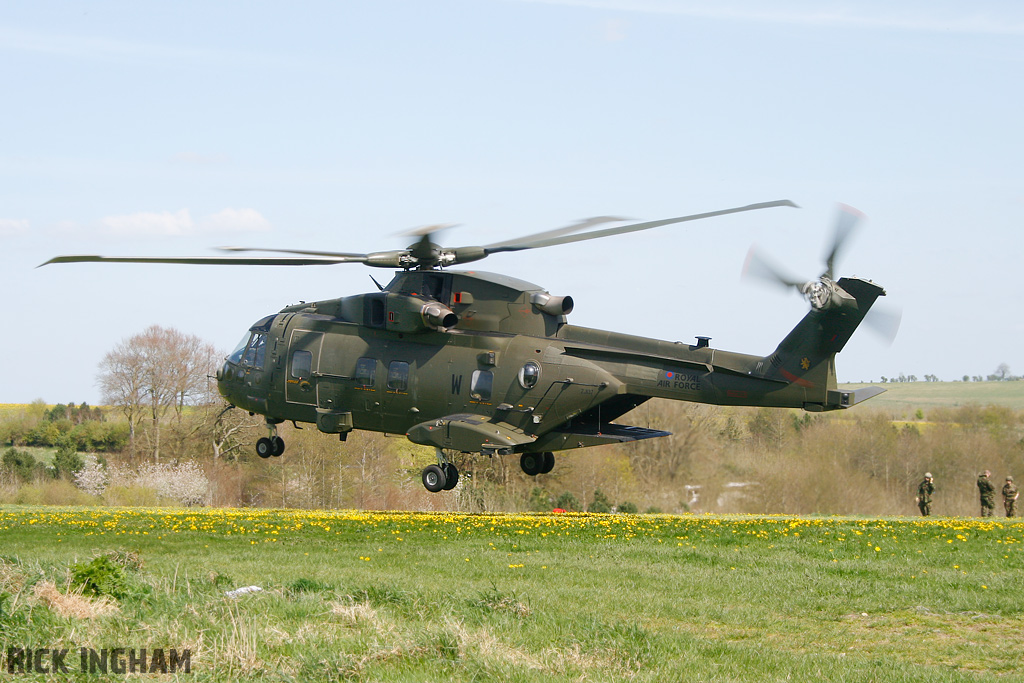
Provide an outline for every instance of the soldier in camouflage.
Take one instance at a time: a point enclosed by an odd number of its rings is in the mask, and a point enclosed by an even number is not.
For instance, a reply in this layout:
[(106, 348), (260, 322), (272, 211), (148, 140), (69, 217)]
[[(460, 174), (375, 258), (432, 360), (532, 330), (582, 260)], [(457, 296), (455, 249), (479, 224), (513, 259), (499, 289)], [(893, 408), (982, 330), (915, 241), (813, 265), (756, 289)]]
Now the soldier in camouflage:
[(977, 484), (980, 496), (981, 512), (981, 517), (990, 517), (994, 515), (995, 501), (995, 488), (989, 479), (991, 472), (985, 469), (978, 477)]
[(1018, 488), (1014, 485), (1012, 476), (1007, 476), (1002, 492), (1006, 517), (1011, 518), (1016, 516), (1016, 502), (1019, 496)]
[(929, 516), (931, 513), (932, 494), (934, 493), (934, 488), (932, 475), (930, 472), (926, 472), (922, 481), (919, 485), (918, 494), (916, 501), (921, 512), (922, 516)]

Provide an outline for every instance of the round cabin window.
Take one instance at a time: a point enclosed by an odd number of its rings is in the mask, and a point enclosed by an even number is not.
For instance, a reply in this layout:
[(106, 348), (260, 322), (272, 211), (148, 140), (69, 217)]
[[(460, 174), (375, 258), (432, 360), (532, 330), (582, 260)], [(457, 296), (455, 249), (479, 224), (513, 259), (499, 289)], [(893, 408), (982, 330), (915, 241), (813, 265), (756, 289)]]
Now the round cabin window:
[(531, 361), (524, 365), (519, 372), (518, 376), (519, 382), (524, 389), (532, 389), (538, 382), (540, 377), (541, 369), (539, 365)]

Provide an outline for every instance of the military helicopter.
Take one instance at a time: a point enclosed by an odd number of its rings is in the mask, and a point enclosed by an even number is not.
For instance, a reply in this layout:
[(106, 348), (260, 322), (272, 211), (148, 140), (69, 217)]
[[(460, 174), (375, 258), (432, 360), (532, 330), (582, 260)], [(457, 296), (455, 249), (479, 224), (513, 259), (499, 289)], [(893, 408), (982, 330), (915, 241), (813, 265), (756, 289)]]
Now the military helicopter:
[(398, 270), (389, 284), (374, 292), (288, 306), (254, 323), (216, 374), (219, 391), (231, 405), (264, 417), (269, 433), (254, 445), (259, 457), (281, 456), (286, 448), (276, 426), (286, 421), (309, 423), (343, 441), (355, 429), (406, 435), (411, 442), (434, 447), (438, 461), (422, 470), (423, 485), (432, 493), (456, 487), (459, 471), (446, 454), (457, 452), (495, 456), (519, 455), (521, 469), (530, 476), (550, 472), (555, 464), (554, 452), (666, 436), (670, 432), (615, 423), (618, 418), (654, 397), (722, 405), (800, 408), (814, 413), (848, 408), (885, 390), (878, 387), (838, 391), (834, 360), (884, 289), (860, 277), (834, 279), (832, 262), (858, 216), (844, 211), (823, 275), (807, 283), (787, 278), (760, 258), (753, 260), (759, 274), (801, 291), (811, 309), (769, 355), (749, 355), (712, 348), (708, 336), (686, 344), (570, 325), (573, 297), (552, 295), (541, 287), (506, 275), (448, 268), (480, 260), (492, 254), (549, 247), (719, 216), (796, 204), (782, 200), (699, 214), (601, 229), (594, 226), (623, 219), (604, 217), (485, 246), (443, 247), (435, 243), (436, 227), (425, 229), (409, 248), (363, 254), (278, 249), (222, 248), (234, 252), (273, 252), (282, 256), (146, 257), (60, 256), (44, 263), (101, 262), (292, 266), (355, 263)]

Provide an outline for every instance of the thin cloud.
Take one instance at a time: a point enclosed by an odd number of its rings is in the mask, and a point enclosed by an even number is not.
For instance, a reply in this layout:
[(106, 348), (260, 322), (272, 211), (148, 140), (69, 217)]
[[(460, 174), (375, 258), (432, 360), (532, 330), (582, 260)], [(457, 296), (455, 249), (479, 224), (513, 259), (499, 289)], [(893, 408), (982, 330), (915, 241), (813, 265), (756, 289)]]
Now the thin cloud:
[(215, 49), (198, 46), (172, 45), (141, 42), (89, 35), (51, 33), (16, 27), (0, 25), (0, 51), (26, 52), (85, 59), (122, 62), (126, 61), (177, 64), (185, 62), (201, 65), (213, 63), (230, 63), (240, 65), (268, 65), (294, 60), (265, 54), (234, 50)]
[(11, 236), (26, 233), (29, 231), (29, 221), (25, 220), (11, 219), (6, 219), (0, 218), (0, 236)]
[(714, 20), (876, 30), (898, 30), (933, 33), (989, 35), (1024, 35), (1024, 12), (1015, 11), (1012, 4), (979, 3), (969, 4), (928, 2), (915, 5), (911, 3), (846, 3), (796, 2), (766, 5), (758, 2), (707, 3), (690, 0), (515, 0), (524, 2), (636, 13), (686, 16)]
[(175, 212), (143, 212), (120, 216), (110, 216), (99, 220), (100, 233), (110, 236), (161, 237), (192, 236), (202, 234), (215, 234), (257, 232), (265, 232), (271, 229), (270, 223), (255, 209), (228, 209), (206, 216), (196, 222), (186, 208)]
[(173, 162), (187, 165), (202, 166), (221, 165), (229, 162), (231, 160), (226, 155), (220, 154), (201, 154), (193, 152), (182, 152), (171, 157)]
[(228, 208), (207, 217), (198, 223), (199, 232), (224, 233), (267, 232), (271, 230), (271, 224), (260, 213), (253, 209), (232, 209)]

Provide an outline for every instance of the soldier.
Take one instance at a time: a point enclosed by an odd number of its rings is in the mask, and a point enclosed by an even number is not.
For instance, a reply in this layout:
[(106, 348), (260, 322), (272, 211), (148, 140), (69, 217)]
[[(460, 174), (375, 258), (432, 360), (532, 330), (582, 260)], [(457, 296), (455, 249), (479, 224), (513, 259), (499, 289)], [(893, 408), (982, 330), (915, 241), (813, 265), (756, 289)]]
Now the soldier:
[(1007, 518), (1011, 518), (1016, 516), (1016, 502), (1019, 496), (1018, 488), (1014, 485), (1012, 476), (1007, 476), (1002, 492), (1004, 503), (1004, 507)]
[(931, 496), (934, 492), (933, 478), (931, 472), (926, 472), (922, 481), (919, 485), (918, 494), (916, 501), (923, 517), (931, 515)]
[(991, 472), (985, 469), (978, 477), (977, 484), (979, 490), (981, 507), (981, 517), (989, 517), (993, 516), (995, 503), (995, 488), (989, 479)]

